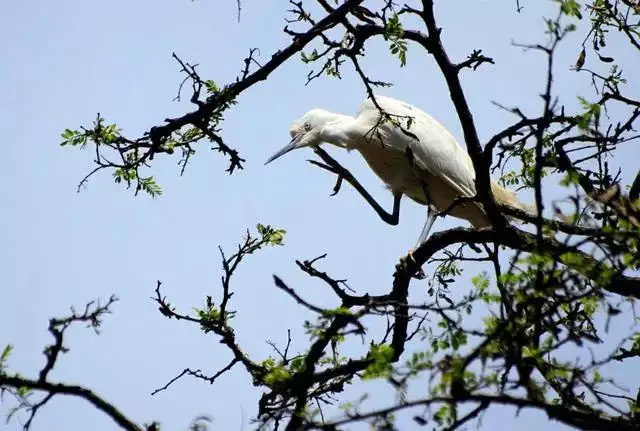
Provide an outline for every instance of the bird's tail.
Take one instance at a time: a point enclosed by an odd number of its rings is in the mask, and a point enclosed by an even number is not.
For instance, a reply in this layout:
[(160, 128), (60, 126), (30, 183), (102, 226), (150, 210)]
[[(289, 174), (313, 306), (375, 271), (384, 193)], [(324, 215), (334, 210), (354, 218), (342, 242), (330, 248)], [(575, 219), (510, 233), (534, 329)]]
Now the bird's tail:
[[(525, 204), (519, 200), (516, 193), (506, 189), (492, 180), (491, 185), (492, 192), (495, 199), (498, 204), (507, 206), (524, 211), (528, 215), (534, 217), (537, 215), (537, 206), (534, 204)], [(512, 217), (507, 216), (508, 220), (517, 222), (519, 220)]]

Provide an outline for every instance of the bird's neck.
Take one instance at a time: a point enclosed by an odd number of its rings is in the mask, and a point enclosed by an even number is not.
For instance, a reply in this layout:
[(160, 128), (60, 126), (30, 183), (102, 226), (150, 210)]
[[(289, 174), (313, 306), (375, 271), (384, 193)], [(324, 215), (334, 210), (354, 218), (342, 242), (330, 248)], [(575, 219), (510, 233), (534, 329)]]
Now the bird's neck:
[(357, 147), (361, 137), (357, 130), (355, 118), (347, 115), (338, 114), (334, 114), (335, 118), (328, 124), (324, 128), (322, 132), (322, 140), (330, 144), (347, 149), (353, 149)]

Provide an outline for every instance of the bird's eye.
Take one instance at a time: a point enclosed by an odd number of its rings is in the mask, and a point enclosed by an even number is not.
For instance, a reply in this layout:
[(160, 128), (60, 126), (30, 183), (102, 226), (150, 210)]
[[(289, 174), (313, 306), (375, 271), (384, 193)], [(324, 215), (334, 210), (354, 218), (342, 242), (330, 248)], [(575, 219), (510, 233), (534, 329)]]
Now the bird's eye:
[(305, 123), (304, 126), (305, 131), (307, 131), (307, 132), (311, 130), (311, 126), (310, 123)]

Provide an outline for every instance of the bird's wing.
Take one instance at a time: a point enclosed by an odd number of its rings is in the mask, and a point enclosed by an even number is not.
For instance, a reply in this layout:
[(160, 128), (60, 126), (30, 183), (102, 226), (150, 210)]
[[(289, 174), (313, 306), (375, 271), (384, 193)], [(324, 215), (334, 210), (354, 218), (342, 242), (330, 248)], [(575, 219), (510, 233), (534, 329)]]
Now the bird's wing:
[[(380, 112), (371, 99), (367, 99), (361, 106), (357, 119), (372, 128), (377, 125), (384, 145), (405, 153), (408, 146), (412, 150), (415, 166), (441, 178), (463, 196), (475, 196), (475, 171), (471, 160), (468, 154), (448, 131), (432, 117), (416, 107), (389, 97), (375, 95), (375, 99), (379, 106), (388, 114), (395, 116), (403, 127), (401, 128), (390, 123), (379, 124)], [(372, 142), (379, 141), (373, 134)], [(407, 116), (413, 118), (409, 123)]]

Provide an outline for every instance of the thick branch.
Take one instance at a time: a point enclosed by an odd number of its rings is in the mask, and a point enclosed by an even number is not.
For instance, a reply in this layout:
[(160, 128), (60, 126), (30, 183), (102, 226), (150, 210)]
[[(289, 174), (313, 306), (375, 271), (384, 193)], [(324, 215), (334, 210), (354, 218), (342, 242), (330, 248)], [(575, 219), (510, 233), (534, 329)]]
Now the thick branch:
[(310, 424), (306, 429), (333, 429), (357, 421), (378, 417), (384, 417), (399, 411), (418, 406), (429, 406), (434, 404), (451, 403), (484, 403), (499, 404), (521, 408), (536, 408), (545, 412), (549, 417), (567, 425), (582, 429), (614, 431), (631, 431), (637, 429), (637, 425), (629, 420), (614, 418), (605, 415), (569, 409), (561, 405), (552, 405), (545, 402), (514, 397), (507, 395), (490, 395), (479, 394), (475, 395), (467, 395), (456, 397), (435, 397), (408, 402), (400, 403), (388, 408), (360, 414), (353, 414), (343, 420), (332, 422), (330, 428), (325, 425)]
[[(428, 50), (434, 57), (447, 83), (451, 98), (461, 123), (467, 148), (475, 168), (476, 178), (476, 189), (481, 201), (489, 201), (487, 208), (490, 217), (498, 219), (499, 212), (495, 206), (492, 199), (486, 199), (491, 196), (490, 181), (488, 165), (485, 160), (473, 118), (458, 76), (459, 71), (449, 58), (440, 38), (441, 29), (437, 27), (434, 12), (433, 0), (422, 0), (423, 8), (421, 16), (428, 30), (430, 43)], [(497, 216), (492, 217), (492, 213)]]
[(42, 391), (55, 395), (59, 394), (79, 397), (89, 402), (99, 410), (107, 415), (123, 429), (130, 431), (141, 431), (144, 430), (128, 418), (114, 406), (90, 390), (81, 386), (69, 385), (58, 383), (51, 383), (47, 381), (26, 379), (21, 377), (4, 375), (0, 375), (0, 387), (25, 388)]
[[(487, 243), (493, 243), (506, 246), (516, 250), (527, 252), (533, 252), (537, 250), (536, 235), (508, 226), (499, 232), (488, 229), (475, 230), (471, 229), (458, 228), (436, 233), (429, 238), (426, 242), (413, 252), (415, 264), (410, 260), (406, 262), (409, 272), (416, 271), (436, 252), (450, 245), (458, 243), (478, 244)], [(577, 249), (562, 243), (554, 239), (542, 238), (542, 249), (547, 251), (556, 259), (582, 275), (592, 280), (599, 281), (604, 273), (611, 273), (612, 268), (591, 256)], [(628, 277), (615, 273), (609, 282), (601, 286), (605, 290), (626, 297), (640, 298), (640, 277)], [(562, 254), (571, 253), (581, 259), (582, 263), (579, 268), (573, 268), (571, 262), (567, 262)]]
[(346, 316), (337, 316), (333, 320), (326, 331), (312, 344), (304, 361), (304, 370), (296, 376), (294, 380), (295, 384), (291, 389), (293, 395), (296, 399), (294, 413), (286, 428), (286, 431), (295, 431), (299, 430), (303, 422), (304, 411), (308, 401), (308, 390), (314, 383), (313, 377), (316, 365), (322, 356), (325, 349), (333, 337), (345, 326), (352, 320)]

